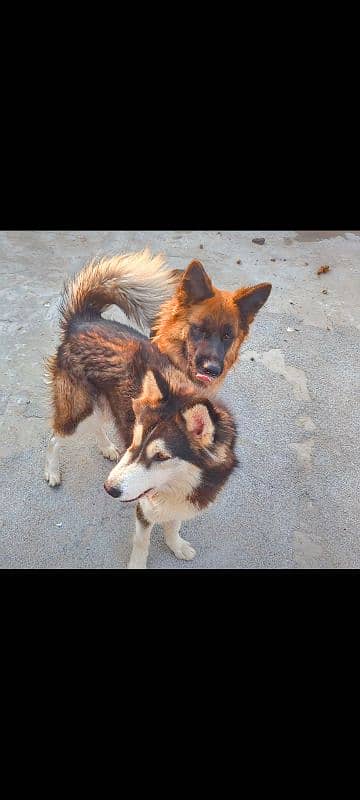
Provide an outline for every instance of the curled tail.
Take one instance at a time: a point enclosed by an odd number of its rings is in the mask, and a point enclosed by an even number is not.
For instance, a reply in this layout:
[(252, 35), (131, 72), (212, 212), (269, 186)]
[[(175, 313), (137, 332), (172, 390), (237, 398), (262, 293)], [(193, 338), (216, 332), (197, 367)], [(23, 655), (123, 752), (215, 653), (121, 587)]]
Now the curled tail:
[(150, 327), (162, 303), (171, 297), (177, 285), (179, 278), (178, 271), (166, 269), (164, 255), (151, 256), (150, 250), (147, 248), (139, 252), (93, 259), (65, 285), (60, 308), (62, 329), (66, 329), (68, 323), (75, 314), (83, 314), (87, 312), (100, 313), (113, 304), (117, 305), (130, 319), (142, 327)]

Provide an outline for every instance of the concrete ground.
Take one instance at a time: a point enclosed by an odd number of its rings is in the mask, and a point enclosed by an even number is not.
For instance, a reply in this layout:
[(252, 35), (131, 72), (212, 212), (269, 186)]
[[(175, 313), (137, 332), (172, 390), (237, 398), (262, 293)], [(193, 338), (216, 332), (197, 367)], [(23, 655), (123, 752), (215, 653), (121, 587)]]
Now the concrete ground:
[[(49, 437), (43, 380), (43, 358), (54, 350), (57, 340), (57, 301), (65, 276), (79, 269), (89, 257), (100, 253), (141, 249), (146, 244), (165, 253), (170, 266), (184, 268), (193, 257), (200, 258), (218, 287), (230, 289), (256, 282), (271, 281), (274, 287), (267, 304), (256, 319), (237, 366), (228, 377), (221, 394), (235, 412), (239, 430), (238, 451), (241, 467), (233, 476), (213, 508), (183, 525), (182, 534), (196, 547), (197, 555), (193, 562), (179, 562), (166, 547), (159, 528), (154, 528), (148, 566), (154, 569), (239, 568), (360, 568), (359, 491), (359, 444), (360, 232), (297, 232), (293, 231), (209, 232), (179, 231), (155, 232), (78, 232), (0, 232), (0, 349), (1, 371), (0, 410), (1, 503), (0, 567), (5, 568), (124, 568), (129, 558), (134, 509), (120, 505), (106, 494), (102, 485), (112, 465), (103, 459), (86, 427), (65, 445), (62, 461), (63, 484), (51, 490), (42, 478), (45, 449)], [(317, 268), (329, 264), (330, 271), (318, 277)], [(265, 245), (253, 244), (252, 238), (264, 236)], [(106, 316), (122, 317), (116, 310)]]

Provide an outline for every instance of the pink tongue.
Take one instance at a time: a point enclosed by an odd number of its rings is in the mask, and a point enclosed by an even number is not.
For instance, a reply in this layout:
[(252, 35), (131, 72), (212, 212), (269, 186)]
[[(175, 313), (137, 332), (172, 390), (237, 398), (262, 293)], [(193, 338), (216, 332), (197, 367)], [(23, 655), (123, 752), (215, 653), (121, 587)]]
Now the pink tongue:
[(211, 382), (211, 377), (207, 375), (201, 373), (197, 373), (195, 378), (204, 382)]

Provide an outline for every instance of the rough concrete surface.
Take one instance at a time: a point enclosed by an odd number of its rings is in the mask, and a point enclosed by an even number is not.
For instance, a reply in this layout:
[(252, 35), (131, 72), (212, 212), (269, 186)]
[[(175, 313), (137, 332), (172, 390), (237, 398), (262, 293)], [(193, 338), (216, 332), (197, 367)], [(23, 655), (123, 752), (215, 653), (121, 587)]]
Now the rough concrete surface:
[[(153, 251), (164, 251), (170, 266), (184, 268), (192, 257), (200, 258), (217, 286), (225, 289), (271, 280), (274, 291), (256, 319), (237, 366), (228, 377), (221, 394), (235, 413), (239, 429), (238, 454), (241, 464), (214, 506), (197, 518), (183, 524), (182, 533), (198, 550), (193, 562), (181, 562), (166, 548), (160, 527), (153, 530), (148, 566), (153, 569), (240, 568), (356, 568), (360, 567), (359, 504), (359, 440), (360, 232), (228, 231), (68, 232), (0, 232), (0, 325), (1, 339), (0, 442), (1, 472), (0, 567), (5, 568), (125, 568), (130, 554), (134, 508), (121, 506), (104, 492), (103, 483), (112, 466), (100, 455), (85, 422), (79, 432), (67, 442), (62, 455), (62, 486), (51, 490), (43, 478), (44, 451), (49, 437), (42, 359), (54, 350), (57, 340), (57, 302), (65, 276), (78, 270), (88, 258), (97, 254), (141, 249), (148, 243)], [(317, 269), (326, 263), (331, 271), (318, 277)], [(265, 237), (265, 245), (254, 244), (251, 239)], [(105, 315), (122, 319), (116, 308)]]

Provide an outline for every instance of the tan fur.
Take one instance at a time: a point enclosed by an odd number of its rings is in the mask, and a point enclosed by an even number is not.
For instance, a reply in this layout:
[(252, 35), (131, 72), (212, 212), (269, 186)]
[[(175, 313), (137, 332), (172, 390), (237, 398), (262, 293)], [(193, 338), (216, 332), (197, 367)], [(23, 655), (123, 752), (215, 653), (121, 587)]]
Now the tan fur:
[(153, 256), (146, 247), (143, 251), (93, 259), (69, 282), (65, 289), (62, 307), (63, 327), (71, 317), (87, 308), (100, 312), (113, 304), (118, 305), (128, 317), (142, 327), (149, 327), (161, 303), (171, 296), (179, 280), (174, 272), (166, 267), (164, 255), (160, 254)]
[[(214, 285), (199, 261), (191, 262), (179, 280), (178, 286), (173, 296), (163, 303), (152, 327), (152, 340), (161, 351), (168, 356), (173, 363), (193, 380), (195, 380), (194, 371), (190, 371), (187, 359), (184, 355), (184, 348), (190, 340), (190, 330), (193, 325), (200, 326), (205, 318), (210, 318), (213, 322), (214, 328), (220, 330), (225, 325), (230, 325), (234, 333), (234, 339), (225, 356), (223, 370), (220, 376), (213, 379), (211, 383), (204, 386), (204, 391), (208, 397), (213, 396), (220, 388), (227, 374), (238, 358), (240, 348), (249, 332), (249, 328), (258, 310), (249, 309), (244, 301), (264, 289), (268, 294), (271, 288), (271, 284), (263, 284), (237, 289), (233, 291), (219, 290)], [(187, 275), (195, 263), (202, 269), (205, 276), (207, 291), (213, 295), (198, 302), (192, 302), (185, 291)], [(264, 300), (258, 305), (261, 307)]]
[(131, 446), (133, 450), (134, 449), (139, 447), (141, 443), (143, 435), (143, 427), (140, 423), (135, 423), (133, 434), (133, 441)]
[(149, 370), (146, 374), (143, 382), (141, 395), (137, 399), (133, 404), (133, 407), (140, 406), (144, 403), (148, 405), (154, 405), (161, 400), (162, 396), (161, 392), (155, 380), (153, 373)]
[(236, 338), (227, 356), (227, 370), (234, 363), (240, 346), (245, 337), (245, 333), (241, 328), (241, 322), (233, 297), (234, 293), (214, 289), (214, 297), (192, 306), (183, 305), (181, 291), (177, 291), (174, 297), (164, 303), (153, 327), (154, 333), (152, 340), (158, 347), (177, 363), (179, 343), (187, 340), (190, 326), (193, 324), (200, 325), (205, 316), (211, 316), (216, 322), (218, 326), (225, 323), (230, 323), (234, 326), (236, 333)]
[(147, 458), (151, 459), (156, 453), (160, 453), (162, 455), (170, 457), (171, 455), (165, 444), (163, 440), (157, 439), (149, 444), (146, 449)]

